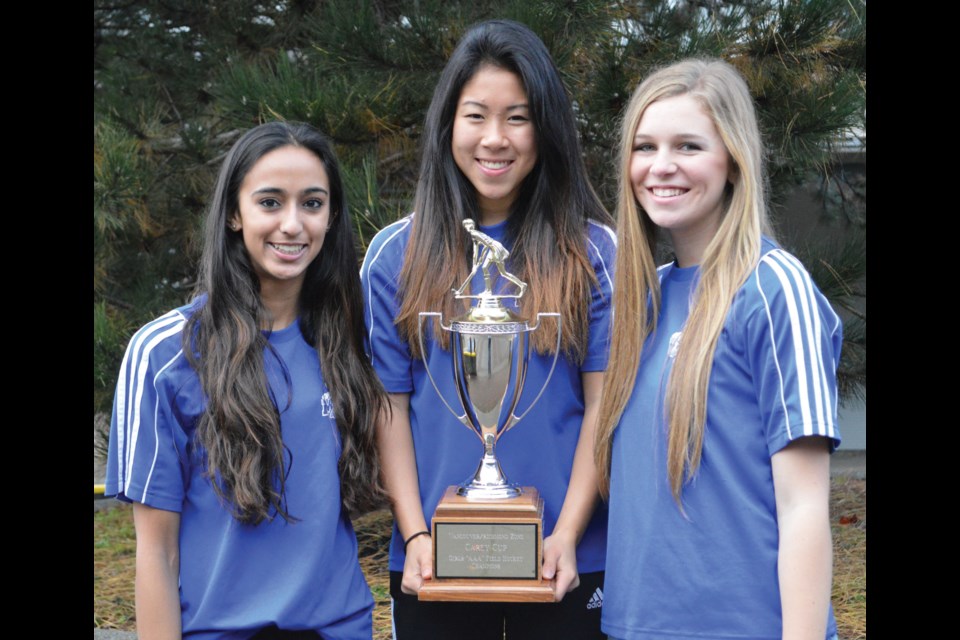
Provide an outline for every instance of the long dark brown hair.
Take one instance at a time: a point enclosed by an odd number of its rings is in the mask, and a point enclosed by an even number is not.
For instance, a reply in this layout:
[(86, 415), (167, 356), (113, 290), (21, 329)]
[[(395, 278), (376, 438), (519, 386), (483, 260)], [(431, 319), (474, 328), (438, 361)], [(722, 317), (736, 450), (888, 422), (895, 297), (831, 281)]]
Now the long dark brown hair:
[(301, 123), (270, 122), (251, 129), (233, 145), (222, 165), (206, 219), (198, 289), (207, 299), (188, 320), (183, 335), (184, 351), (199, 376), (207, 405), (197, 424), (195, 439), (206, 459), (207, 471), (217, 495), (232, 509), (235, 519), (254, 525), (279, 515), (289, 521), (294, 519), (286, 507), (285, 482), (289, 466), (282, 438), (278, 403), (291, 398), (272, 400), (265, 372), (265, 355), (277, 357), (261, 329), (271, 322), (260, 296), (260, 284), (240, 234), (227, 226), (238, 210), (238, 194), (245, 176), (262, 156), (284, 146), (302, 147), (314, 153), (323, 164), (330, 182), (330, 224), (320, 254), (307, 268), (299, 300), (299, 325), (305, 340), (317, 350), (324, 378), (330, 393), (341, 442), (339, 466), (342, 505), (352, 512), (363, 512), (385, 504), (374, 437), (378, 421), (387, 408), (386, 397), (366, 354), (358, 262), (338, 164), (330, 144), (316, 129)]
[[(614, 224), (589, 182), (584, 166), (571, 102), (552, 59), (543, 42), (525, 25), (505, 20), (491, 20), (472, 27), (461, 40), (443, 70), (425, 118), (420, 175), (415, 198), (412, 228), (400, 277), (402, 301), (397, 319), (398, 327), (415, 355), (419, 356), (418, 325), (420, 311), (442, 309), (447, 317), (461, 312), (450, 293), (451, 287), (465, 279), (469, 271), (470, 244), (461, 224), (466, 219), (480, 220), (476, 191), (457, 166), (451, 150), (454, 116), (463, 86), (486, 64), (515, 73), (525, 89), (537, 145), (537, 162), (524, 181), (507, 220), (507, 235), (513, 239), (509, 268), (530, 286), (521, 301), (521, 313), (532, 320), (538, 312), (559, 312), (562, 317), (562, 351), (578, 362), (584, 357), (588, 332), (591, 288), (597, 281), (586, 250), (585, 233), (589, 218), (608, 225)], [(553, 352), (556, 344), (555, 326), (545, 321), (544, 330), (534, 332), (532, 339), (538, 353)], [(435, 332), (441, 345), (447, 347), (447, 332)]]

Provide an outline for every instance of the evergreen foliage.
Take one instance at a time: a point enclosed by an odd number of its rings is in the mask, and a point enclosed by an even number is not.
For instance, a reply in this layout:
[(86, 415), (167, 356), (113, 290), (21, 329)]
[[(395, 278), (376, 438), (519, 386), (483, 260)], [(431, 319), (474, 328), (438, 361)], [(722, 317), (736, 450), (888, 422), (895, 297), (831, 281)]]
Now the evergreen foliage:
[[(595, 187), (612, 211), (616, 186), (615, 154), (620, 114), (634, 87), (651, 68), (690, 55), (722, 56), (743, 72), (755, 97), (770, 153), (770, 180), (775, 204), (797, 184), (814, 180), (821, 184), (825, 219), (838, 229), (865, 229), (865, 177), (844, 175), (835, 155), (854, 136), (865, 146), (866, 12), (864, 0), (523, 0), (460, 2), (437, 0), (277, 0), (273, 2), (161, 0), (94, 2), (94, 220), (95, 412), (109, 410), (116, 372), (129, 334), (145, 321), (188, 299), (195, 278), (196, 242), (209, 190), (222, 157), (242, 130), (270, 119), (304, 120), (317, 126), (333, 139), (342, 163), (361, 252), (378, 229), (409, 211), (416, 177), (419, 133), (436, 79), (459, 38), (474, 21), (495, 17), (518, 19), (539, 34), (553, 54), (575, 103), (587, 165)], [(841, 365), (843, 394), (856, 396), (865, 384), (865, 294), (862, 290), (865, 236), (858, 235), (844, 245), (792, 247), (845, 316), (847, 341)]]

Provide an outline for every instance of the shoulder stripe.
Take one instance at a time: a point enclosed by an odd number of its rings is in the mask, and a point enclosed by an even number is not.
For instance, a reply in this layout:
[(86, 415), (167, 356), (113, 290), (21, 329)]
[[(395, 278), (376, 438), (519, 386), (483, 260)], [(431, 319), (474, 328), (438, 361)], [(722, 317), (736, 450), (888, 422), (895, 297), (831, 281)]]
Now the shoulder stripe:
[[(756, 285), (763, 300), (770, 330), (770, 339), (773, 346), (772, 352), (778, 375), (781, 404), (783, 411), (788, 439), (794, 439), (793, 430), (790, 420), (790, 415), (787, 407), (782, 370), (777, 355), (776, 340), (773, 330), (773, 321), (771, 316), (769, 303), (760, 281), (759, 268), (755, 272)], [(791, 324), (794, 328), (796, 334), (796, 313), (795, 302), (791, 296), (787, 296), (787, 304), (791, 319)], [(782, 270), (775, 262), (769, 265), (783, 284), (786, 278)], [(805, 373), (798, 365), (798, 377), (801, 381), (801, 388), (805, 388)], [(808, 406), (804, 401), (802, 408), (805, 418), (809, 410)], [(767, 256), (761, 257), (761, 263), (767, 263)], [(795, 335), (793, 341), (797, 344)]]
[[(185, 321), (184, 315), (180, 311), (175, 310), (148, 324), (137, 333), (124, 356), (121, 368), (122, 374), (118, 382), (116, 415), (118, 444), (117, 453), (120, 458), (118, 466), (120, 476), (119, 486), (125, 493), (132, 471), (141, 422), (142, 402), (144, 383), (149, 367), (150, 355), (154, 348), (168, 338), (181, 332)], [(180, 349), (176, 355), (163, 365), (157, 375), (164, 370), (183, 353)], [(157, 453), (155, 444), (151, 465), (151, 474)], [(155, 385), (156, 375), (150, 383)], [(156, 416), (156, 401), (153, 410)], [(157, 428), (155, 420), (153, 428)]]
[[(365, 270), (367, 274), (366, 283), (367, 288), (366, 297), (368, 301), (372, 300), (372, 281), (369, 276), (370, 270), (379, 258), (384, 248), (394, 240), (406, 227), (410, 225), (412, 219), (412, 215), (408, 216), (384, 228), (385, 230), (395, 226), (396, 228), (386, 237), (372, 257), (368, 255), (369, 261), (365, 258), (364, 262), (361, 268), (361, 273)], [(373, 304), (367, 304), (368, 322), (368, 336), (371, 352), (371, 359), (373, 359), (373, 329), (375, 325), (373, 315)]]
[(588, 219), (588, 224), (592, 225), (605, 232), (609, 237), (614, 246), (617, 246), (617, 239), (615, 231), (607, 225), (603, 224), (591, 219)]
[[(821, 426), (818, 435), (836, 437), (836, 430), (833, 417), (835, 412), (832, 403), (832, 396), (823, 358), (823, 351), (820, 346), (823, 339), (820, 310), (812, 278), (797, 258), (791, 254), (782, 250), (777, 252), (778, 257), (786, 264), (791, 265), (793, 276), (801, 295), (801, 300), (805, 305), (809, 305), (809, 312), (813, 320), (813, 327), (807, 327), (807, 337), (811, 354), (812, 376), (816, 384), (815, 391), (815, 398), (817, 402), (818, 422)], [(829, 366), (834, 367), (835, 363), (831, 362)]]
[[(587, 240), (589, 245), (596, 254), (600, 262), (603, 274), (611, 292), (613, 289), (614, 285), (606, 264), (603, 253), (597, 245), (593, 242), (588, 233)], [(593, 221), (589, 221), (590, 223), (599, 228), (606, 231), (611, 238), (615, 248), (616, 246), (616, 237), (606, 225), (601, 225)]]
[[(797, 397), (802, 419), (801, 431), (803, 435), (818, 435), (835, 436), (830, 395), (819, 346), (821, 338), (821, 327), (813, 287), (809, 276), (796, 259), (778, 248), (764, 255), (759, 262), (769, 267), (777, 278), (783, 293), (789, 319), (797, 379)], [(762, 297), (771, 332), (770, 338), (774, 346), (773, 352), (779, 378), (781, 400), (783, 404), (788, 438), (792, 439), (800, 435), (793, 433), (794, 425), (790, 425), (789, 414), (786, 409), (786, 390), (782, 371), (777, 356), (772, 316), (768, 299), (763, 289), (758, 268), (755, 274), (756, 285)], [(814, 434), (814, 416), (816, 416), (817, 433)]]
[(153, 438), (154, 446), (153, 456), (151, 460), (150, 468), (144, 483), (143, 493), (142, 498), (145, 498), (149, 490), (159, 451), (159, 444), (160, 440), (159, 433), (159, 394), (156, 393), (156, 384), (158, 379), (164, 371), (180, 358), (183, 353), (182, 348), (158, 371), (151, 382), (154, 388), (154, 404), (153, 411), (154, 413), (152, 422), (154, 430)]

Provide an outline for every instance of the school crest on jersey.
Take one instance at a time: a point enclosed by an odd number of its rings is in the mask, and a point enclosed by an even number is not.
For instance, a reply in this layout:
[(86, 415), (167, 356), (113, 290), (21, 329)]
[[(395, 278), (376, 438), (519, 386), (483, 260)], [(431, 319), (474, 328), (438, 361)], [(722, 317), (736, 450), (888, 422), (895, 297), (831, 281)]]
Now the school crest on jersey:
[(323, 416), (333, 419), (334, 417), (334, 413), (331, 398), (329, 390), (322, 395), (321, 400), (321, 412)]

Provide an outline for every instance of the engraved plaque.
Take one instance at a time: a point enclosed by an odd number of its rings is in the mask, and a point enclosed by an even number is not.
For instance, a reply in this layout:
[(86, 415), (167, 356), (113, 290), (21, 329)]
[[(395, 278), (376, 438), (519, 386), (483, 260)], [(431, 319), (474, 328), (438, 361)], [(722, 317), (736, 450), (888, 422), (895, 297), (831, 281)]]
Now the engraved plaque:
[(443, 522), (436, 525), (434, 575), (438, 578), (486, 578), (537, 579), (538, 544), (537, 524), (469, 523)]
[(419, 600), (451, 601), (552, 602), (554, 598), (554, 580), (544, 580), (541, 575), (543, 501), (535, 487), (524, 486), (519, 497), (490, 500), (476, 500), (458, 494), (456, 485), (447, 489), (432, 518), (434, 577), (426, 581), (418, 593)]

